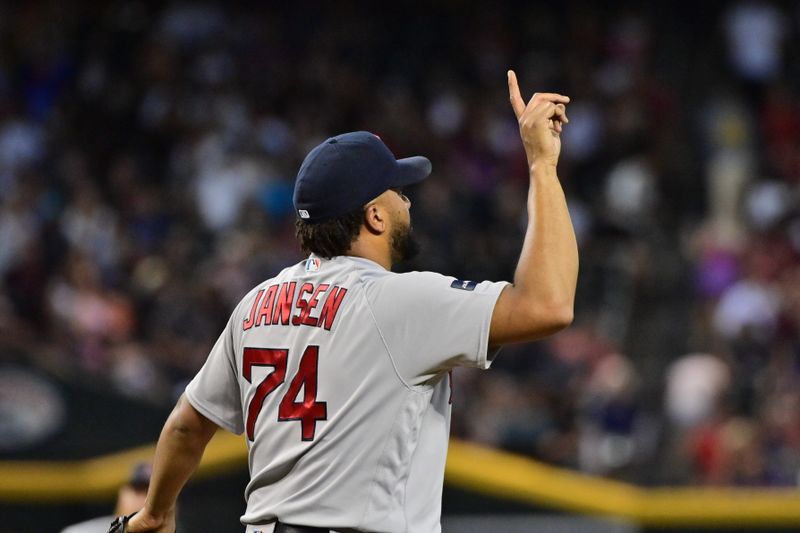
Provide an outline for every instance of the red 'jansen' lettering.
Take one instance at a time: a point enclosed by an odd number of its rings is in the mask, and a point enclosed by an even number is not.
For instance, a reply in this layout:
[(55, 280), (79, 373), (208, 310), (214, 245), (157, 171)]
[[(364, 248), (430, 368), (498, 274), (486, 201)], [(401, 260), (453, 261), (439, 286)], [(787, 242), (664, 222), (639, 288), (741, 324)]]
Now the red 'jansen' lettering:
[[(330, 330), (346, 293), (347, 289), (327, 284), (321, 284), (315, 287), (312, 283), (305, 283), (298, 288), (295, 281), (272, 285), (265, 289), (260, 289), (256, 295), (249, 313), (243, 324), (243, 330), (248, 330), (253, 327), (273, 325), (283, 325), (321, 327)], [(324, 296), (324, 300), (317, 316), (311, 314), (319, 305)]]

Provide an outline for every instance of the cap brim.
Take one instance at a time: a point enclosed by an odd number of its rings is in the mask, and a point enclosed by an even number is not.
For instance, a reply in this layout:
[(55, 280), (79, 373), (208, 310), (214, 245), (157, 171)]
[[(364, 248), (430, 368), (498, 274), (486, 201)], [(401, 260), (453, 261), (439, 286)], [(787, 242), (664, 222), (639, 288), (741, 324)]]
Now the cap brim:
[(392, 185), (394, 187), (402, 187), (414, 184), (423, 180), (429, 176), (432, 170), (432, 164), (426, 157), (420, 156), (406, 158), (397, 160), (398, 168), (398, 172)]

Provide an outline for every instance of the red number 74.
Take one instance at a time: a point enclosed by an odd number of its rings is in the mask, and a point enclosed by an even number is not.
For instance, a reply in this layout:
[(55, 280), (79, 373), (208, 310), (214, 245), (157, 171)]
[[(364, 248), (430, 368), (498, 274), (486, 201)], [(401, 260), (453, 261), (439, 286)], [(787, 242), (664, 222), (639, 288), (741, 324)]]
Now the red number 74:
[[(297, 372), (281, 400), (278, 409), (278, 421), (300, 420), (302, 441), (312, 441), (314, 438), (317, 420), (327, 420), (327, 403), (316, 401), (319, 347), (312, 345), (306, 348), (301, 358)], [(257, 366), (271, 366), (275, 368), (258, 385), (247, 410), (246, 426), (247, 436), (250, 441), (254, 441), (255, 425), (266, 397), (285, 381), (289, 350), (285, 349), (259, 348), (245, 348), (243, 354), (243, 377), (252, 384), (252, 367)], [(300, 403), (296, 400), (301, 387), (303, 387), (303, 399)]]

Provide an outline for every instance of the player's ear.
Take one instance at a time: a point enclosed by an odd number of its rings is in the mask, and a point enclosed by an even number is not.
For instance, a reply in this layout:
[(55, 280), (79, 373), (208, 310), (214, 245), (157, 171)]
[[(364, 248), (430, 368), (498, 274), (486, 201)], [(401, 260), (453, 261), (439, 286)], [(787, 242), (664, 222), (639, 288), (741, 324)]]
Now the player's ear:
[(380, 235), (386, 231), (386, 215), (383, 209), (376, 203), (371, 203), (364, 209), (364, 223), (367, 229), (372, 233), (376, 235)]

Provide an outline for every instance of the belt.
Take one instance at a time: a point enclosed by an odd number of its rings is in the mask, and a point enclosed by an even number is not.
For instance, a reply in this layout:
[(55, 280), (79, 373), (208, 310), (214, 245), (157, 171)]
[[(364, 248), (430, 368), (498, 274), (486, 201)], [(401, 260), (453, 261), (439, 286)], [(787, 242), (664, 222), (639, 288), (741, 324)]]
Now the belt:
[(274, 533), (330, 533), (330, 530), (326, 528), (313, 527), (303, 526), (291, 525), (279, 522), (275, 523)]

